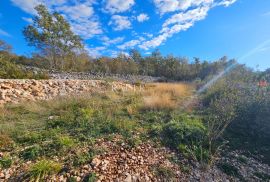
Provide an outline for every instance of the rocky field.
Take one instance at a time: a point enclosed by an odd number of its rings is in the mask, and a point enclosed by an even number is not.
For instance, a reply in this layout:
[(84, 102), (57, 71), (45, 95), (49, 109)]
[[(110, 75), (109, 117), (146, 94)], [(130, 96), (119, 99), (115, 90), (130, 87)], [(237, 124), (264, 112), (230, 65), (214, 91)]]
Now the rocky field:
[(76, 95), (84, 93), (90, 93), (95, 91), (116, 90), (121, 90), (125, 91), (134, 89), (134, 86), (121, 82), (110, 82), (99, 80), (63, 80), (59, 79), (45, 80), (14, 80), (0, 79), (0, 105), (7, 103), (18, 103), (23, 101), (36, 100), (46, 100), (51, 99), (57, 96), (72, 95)]

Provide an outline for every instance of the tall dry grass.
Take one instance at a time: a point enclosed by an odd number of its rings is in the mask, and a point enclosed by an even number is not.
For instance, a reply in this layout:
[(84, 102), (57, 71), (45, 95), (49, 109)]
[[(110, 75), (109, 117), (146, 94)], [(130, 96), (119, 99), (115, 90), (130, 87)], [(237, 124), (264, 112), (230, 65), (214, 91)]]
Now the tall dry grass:
[(157, 110), (166, 109), (174, 109), (177, 107), (181, 106), (187, 98), (191, 96), (194, 88), (192, 85), (183, 83), (152, 83), (154, 84), (150, 84), (146, 85), (146, 88), (143, 94), (144, 105), (145, 109)]

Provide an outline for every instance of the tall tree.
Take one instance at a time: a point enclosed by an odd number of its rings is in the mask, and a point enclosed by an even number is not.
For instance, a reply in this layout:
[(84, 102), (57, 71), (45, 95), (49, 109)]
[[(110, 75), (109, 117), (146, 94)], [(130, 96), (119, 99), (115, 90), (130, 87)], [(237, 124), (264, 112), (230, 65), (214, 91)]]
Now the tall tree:
[(65, 20), (63, 16), (56, 12), (50, 13), (44, 5), (39, 5), (35, 8), (38, 14), (34, 18), (32, 24), (24, 28), (23, 33), (30, 46), (33, 46), (40, 50), (43, 55), (49, 60), (51, 68), (64, 69), (65, 63), (65, 59), (69, 57), (74, 57), (72, 55), (76, 54), (77, 51), (83, 49), (83, 45), (79, 36), (74, 34), (71, 29), (70, 24)]

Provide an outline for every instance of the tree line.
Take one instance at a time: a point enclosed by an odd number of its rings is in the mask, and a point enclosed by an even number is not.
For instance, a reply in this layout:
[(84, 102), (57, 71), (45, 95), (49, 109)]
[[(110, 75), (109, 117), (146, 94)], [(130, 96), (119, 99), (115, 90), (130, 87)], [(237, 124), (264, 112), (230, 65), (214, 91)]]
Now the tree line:
[(159, 77), (164, 77), (168, 79), (184, 81), (183, 80), (189, 81), (196, 79), (203, 80), (224, 70), (228, 65), (235, 64), (236, 60), (230, 60), (225, 56), (213, 62), (203, 61), (198, 58), (195, 58), (191, 61), (184, 57), (176, 57), (172, 55), (162, 56), (159, 50), (154, 50), (150, 56), (143, 56), (139, 51), (134, 49), (129, 51), (129, 56), (120, 53), (116, 58), (107, 57), (91, 58), (84, 48), (83, 40), (77, 35), (72, 32), (70, 24), (65, 19), (63, 16), (56, 12), (50, 13), (43, 4), (36, 7), (37, 14), (33, 19), (33, 23), (27, 26), (23, 29), (23, 33), (27, 42), (36, 48), (37, 52), (33, 53), (32, 57), (18, 56), (11, 53), (11, 47), (2, 41), (2, 52), (0, 47), (1, 54), (10, 55), (12, 61), (20, 64), (48, 69), (51, 69), (65, 71), (79, 71), (96, 73), (117, 74), (125, 75), (129, 74), (134, 75), (145, 75)]

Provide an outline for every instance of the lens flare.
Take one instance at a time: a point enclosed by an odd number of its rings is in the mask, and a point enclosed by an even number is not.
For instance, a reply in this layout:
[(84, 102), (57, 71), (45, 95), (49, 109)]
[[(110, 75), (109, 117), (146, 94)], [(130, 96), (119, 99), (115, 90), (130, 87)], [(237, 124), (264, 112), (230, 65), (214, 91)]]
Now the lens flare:
[[(221, 78), (227, 74), (231, 71), (236, 67), (237, 63), (233, 63), (224, 69), (223, 71), (216, 75), (209, 81), (198, 90), (193, 97), (188, 100), (185, 104), (182, 105), (183, 109), (187, 108), (191, 104), (192, 104), (194, 99), (198, 97), (198, 96), (209, 88), (213, 85)], [(268, 40), (260, 44), (256, 47), (248, 52), (237, 59), (239, 63), (244, 64), (246, 59), (247, 58), (259, 52), (264, 48), (270, 44), (270, 39), (268, 39)]]

